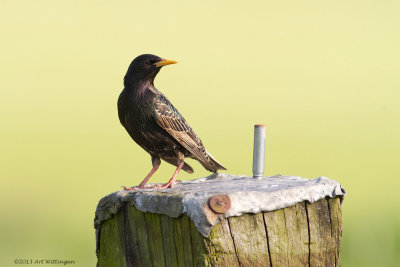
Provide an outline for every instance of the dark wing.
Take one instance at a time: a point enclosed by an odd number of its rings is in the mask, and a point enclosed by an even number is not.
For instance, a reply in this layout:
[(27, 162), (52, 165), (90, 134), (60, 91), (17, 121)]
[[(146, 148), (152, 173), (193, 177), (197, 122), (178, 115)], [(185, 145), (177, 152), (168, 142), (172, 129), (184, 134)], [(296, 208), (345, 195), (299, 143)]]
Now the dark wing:
[(157, 123), (164, 129), (176, 140), (192, 154), (207, 170), (215, 172), (219, 169), (226, 169), (216, 161), (207, 151), (203, 145), (200, 139), (191, 128), (187, 123), (183, 117), (177, 110), (169, 101), (165, 96), (158, 92), (159, 93), (154, 100), (155, 107), (156, 119)]

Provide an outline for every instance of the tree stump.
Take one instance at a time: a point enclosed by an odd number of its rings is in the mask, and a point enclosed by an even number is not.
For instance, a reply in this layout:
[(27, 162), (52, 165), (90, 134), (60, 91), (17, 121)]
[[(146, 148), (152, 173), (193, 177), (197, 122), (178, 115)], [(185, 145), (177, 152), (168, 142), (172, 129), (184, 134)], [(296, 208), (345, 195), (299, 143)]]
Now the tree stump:
[(96, 212), (95, 222), (97, 246), (98, 266), (260, 266), (340, 266), (340, 241), (342, 232), (341, 207), (344, 191), (337, 182), (324, 177), (310, 180), (299, 177), (278, 176), (255, 179), (249, 177), (218, 174), (212, 176), (178, 184), (173, 189), (157, 190), (119, 191), (111, 194), (100, 200)]

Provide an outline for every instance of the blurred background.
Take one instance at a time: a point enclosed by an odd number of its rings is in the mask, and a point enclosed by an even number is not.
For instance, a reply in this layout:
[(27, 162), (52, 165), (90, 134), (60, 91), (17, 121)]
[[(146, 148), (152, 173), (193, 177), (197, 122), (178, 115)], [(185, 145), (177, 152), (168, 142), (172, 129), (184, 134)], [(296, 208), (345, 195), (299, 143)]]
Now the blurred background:
[[(123, 78), (131, 60), (140, 54), (149, 53), (176, 60), (180, 63), (163, 68), (155, 81), (156, 85), (182, 113), (213, 155), (228, 169), (227, 173), (251, 175), (252, 159), (253, 125), (257, 123), (267, 124), (267, 146), (266, 175), (284, 174), (312, 178), (327, 176), (340, 182), (347, 191), (343, 206), (342, 266), (394, 266), (400, 262), (400, 200), (398, 193), (400, 186), (399, 156), (400, 148), (400, 1), (321, 1), (80, 1), (22, 1), (1, 0), (0, 5), (0, 128), (0, 202), (0, 266), (14, 266), (14, 259), (45, 259), (76, 260), (75, 266), (94, 266), (96, 262), (93, 222), (95, 209), (99, 199), (107, 194), (121, 189), (121, 185), (132, 186), (138, 184), (151, 168), (150, 156), (132, 141), (118, 121), (116, 102), (123, 85)], [(151, 182), (167, 182), (174, 170), (173, 166), (163, 163)], [(198, 162), (189, 161), (196, 171), (192, 175), (182, 172), (178, 179), (186, 180), (210, 175)]]

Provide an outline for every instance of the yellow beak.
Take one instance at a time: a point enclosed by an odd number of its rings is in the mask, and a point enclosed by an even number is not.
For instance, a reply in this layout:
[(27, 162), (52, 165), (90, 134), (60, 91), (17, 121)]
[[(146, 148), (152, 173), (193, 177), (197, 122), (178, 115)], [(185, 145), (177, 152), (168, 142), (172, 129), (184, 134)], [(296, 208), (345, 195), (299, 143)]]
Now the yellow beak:
[(161, 59), (161, 60), (153, 64), (157, 67), (159, 67), (172, 64), (178, 63), (177, 61), (171, 60)]

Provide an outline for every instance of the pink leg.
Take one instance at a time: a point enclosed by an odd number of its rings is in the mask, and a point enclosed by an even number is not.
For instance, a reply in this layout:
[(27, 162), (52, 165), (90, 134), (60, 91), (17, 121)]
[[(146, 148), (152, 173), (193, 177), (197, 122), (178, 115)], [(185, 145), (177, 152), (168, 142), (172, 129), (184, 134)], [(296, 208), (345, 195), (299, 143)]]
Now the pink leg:
[(184, 163), (183, 161), (179, 163), (176, 170), (175, 171), (172, 177), (166, 184), (159, 186), (156, 187), (162, 189), (167, 188), (172, 188), (175, 182), (175, 180), (181, 168), (183, 167)]
[(141, 189), (145, 188), (145, 185), (152, 175), (156, 172), (159, 167), (161, 162), (160, 159), (152, 158), (153, 167), (151, 171), (150, 172), (139, 185), (140, 186), (134, 187), (127, 187), (123, 186), (124, 191), (125, 190), (132, 191), (137, 189)]

